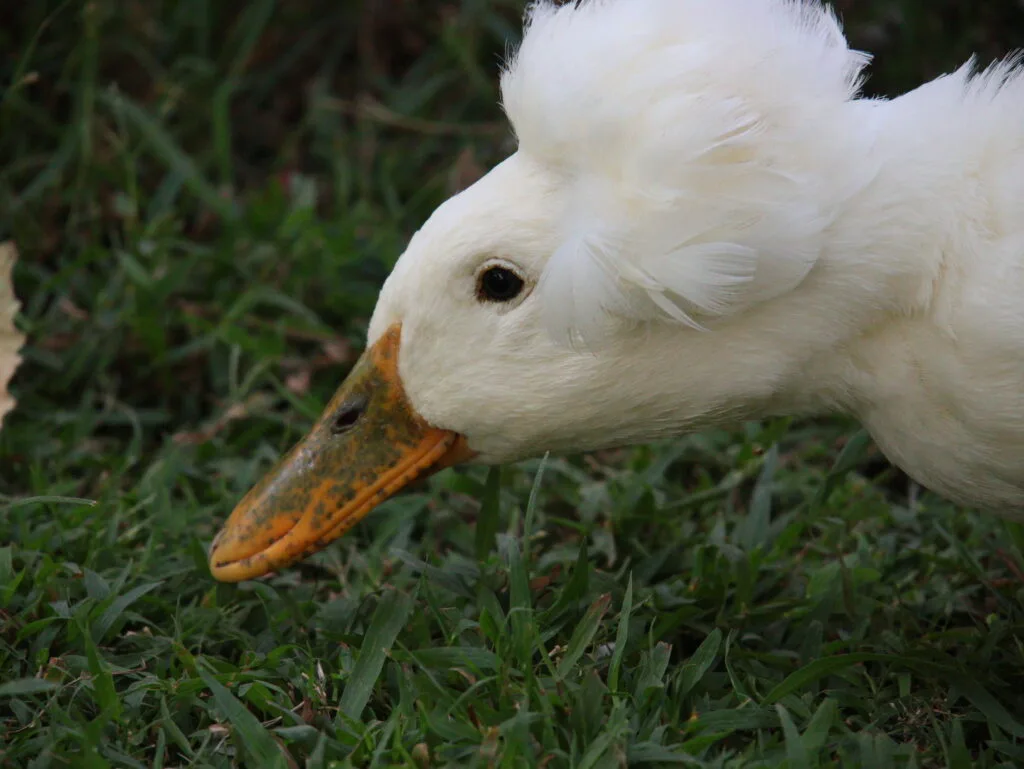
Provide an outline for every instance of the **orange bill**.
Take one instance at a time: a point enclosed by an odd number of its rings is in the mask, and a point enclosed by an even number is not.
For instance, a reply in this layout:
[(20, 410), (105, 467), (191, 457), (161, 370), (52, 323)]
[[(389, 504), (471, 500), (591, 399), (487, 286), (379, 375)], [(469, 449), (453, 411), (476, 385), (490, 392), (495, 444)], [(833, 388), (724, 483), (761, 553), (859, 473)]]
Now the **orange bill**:
[(372, 509), (414, 480), (472, 457), (461, 435), (428, 425), (410, 406), (397, 371), (401, 327), (397, 323), (364, 353), (308, 435), (295, 446), (238, 504), (213, 543), (209, 560), (212, 575), (220, 581), (233, 582), (254, 578), (294, 563), (318, 551), (348, 531)]

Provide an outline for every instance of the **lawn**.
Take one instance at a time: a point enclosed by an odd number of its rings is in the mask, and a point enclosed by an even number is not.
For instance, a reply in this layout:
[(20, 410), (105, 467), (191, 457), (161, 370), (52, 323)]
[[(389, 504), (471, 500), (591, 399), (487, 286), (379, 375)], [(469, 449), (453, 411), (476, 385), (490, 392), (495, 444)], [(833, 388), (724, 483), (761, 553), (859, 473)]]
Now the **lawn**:
[[(210, 539), (238, 499), (309, 426), (360, 350), (377, 290), (412, 232), (442, 199), (468, 184), (514, 147), (496, 103), (497, 63), (519, 33), (520, 0), (214, 2), (210, 0), (39, 2), (0, 7), (0, 241), (14, 239), (23, 254), (15, 274), (28, 346), (13, 388), (19, 402), (0, 434), (0, 767), (337, 767), (432, 766), (982, 767), (1024, 766), (1024, 526), (952, 506), (910, 483), (846, 420), (771, 422), (598, 455), (538, 459), (509, 467), (451, 469), (380, 507), (343, 539), (301, 565), (264, 579), (229, 586), (212, 580), (205, 561)], [(849, 0), (839, 3), (855, 43), (880, 55), (868, 90), (891, 94), (960, 64), (973, 51), (985, 62), (1024, 38), (1024, 8), (1015, 0)]]

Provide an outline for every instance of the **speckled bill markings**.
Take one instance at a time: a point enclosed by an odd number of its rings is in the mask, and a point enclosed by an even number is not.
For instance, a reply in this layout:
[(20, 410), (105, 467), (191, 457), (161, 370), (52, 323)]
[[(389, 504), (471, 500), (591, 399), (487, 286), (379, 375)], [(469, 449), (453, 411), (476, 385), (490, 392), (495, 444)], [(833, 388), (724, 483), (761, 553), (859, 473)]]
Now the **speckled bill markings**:
[(254, 578), (304, 559), (341, 536), (371, 510), (413, 480), (470, 457), (463, 439), (457, 433), (429, 426), (410, 406), (397, 371), (401, 329), (397, 323), (364, 353), (312, 429), (239, 503), (212, 544), (209, 566), (215, 578), (229, 583)]

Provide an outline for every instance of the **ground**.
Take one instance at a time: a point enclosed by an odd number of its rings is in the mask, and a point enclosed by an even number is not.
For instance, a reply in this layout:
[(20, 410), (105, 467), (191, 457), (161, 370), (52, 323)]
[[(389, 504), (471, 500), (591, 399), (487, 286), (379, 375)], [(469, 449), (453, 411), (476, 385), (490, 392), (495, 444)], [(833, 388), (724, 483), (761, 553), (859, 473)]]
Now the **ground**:
[[(211, 536), (242, 494), (309, 425), (359, 352), (377, 289), (411, 233), (442, 198), (467, 184), (513, 147), (496, 102), (495, 76), (504, 46), (518, 37), (519, 0), (417, 3), (412, 0), (81, 2), (6, 3), (0, 13), (0, 240), (15, 239), (24, 255), (15, 275), (29, 344), (13, 389), (20, 403), (0, 434), (0, 767), (252, 767), (437, 766), (986, 767), (1024, 765), (1024, 526), (946, 504), (888, 466), (854, 424), (840, 420), (755, 424), (619, 452), (531, 461), (498, 470), (450, 470), (381, 507), (342, 540), (299, 567), (236, 586), (215, 583), (205, 564)], [(1014, 0), (968, 4), (953, 0), (839, 2), (856, 45), (879, 54), (869, 91), (890, 94), (956, 66), (974, 51), (984, 63), (1024, 37), (1024, 7)]]

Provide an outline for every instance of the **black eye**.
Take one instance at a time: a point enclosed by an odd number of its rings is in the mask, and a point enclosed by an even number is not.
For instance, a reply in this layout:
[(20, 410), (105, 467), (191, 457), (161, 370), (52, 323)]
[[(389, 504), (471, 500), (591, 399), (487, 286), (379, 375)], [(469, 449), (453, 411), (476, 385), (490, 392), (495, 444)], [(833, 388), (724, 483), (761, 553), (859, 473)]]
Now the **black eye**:
[(494, 266), (485, 270), (481, 275), (478, 282), (477, 295), (479, 299), (498, 302), (507, 302), (517, 297), (524, 288), (524, 281), (513, 271), (507, 268), (499, 266)]
[(352, 397), (343, 404), (335, 416), (331, 426), (331, 434), (338, 435), (345, 433), (355, 425), (365, 411), (368, 404), (368, 400), (365, 396), (357, 395)]

